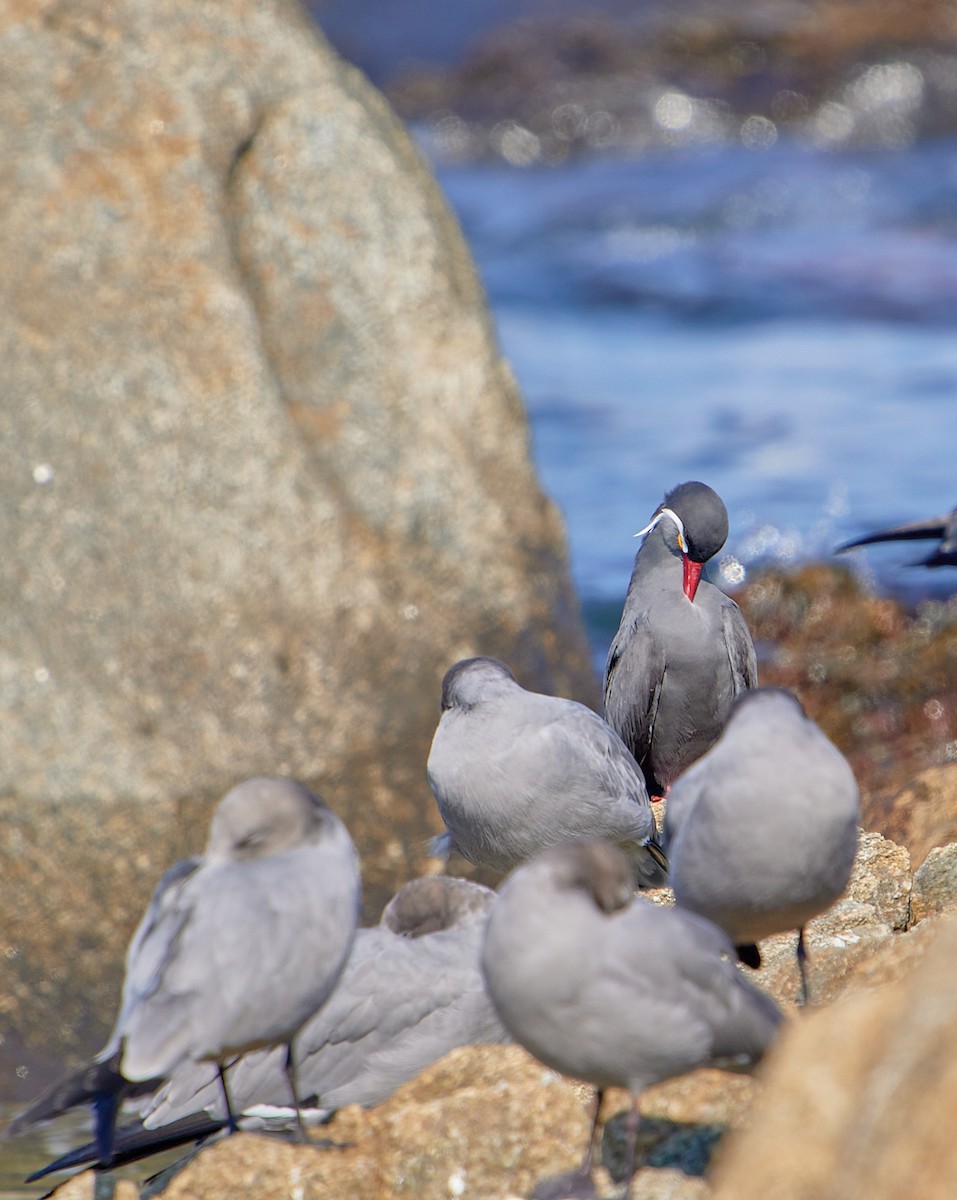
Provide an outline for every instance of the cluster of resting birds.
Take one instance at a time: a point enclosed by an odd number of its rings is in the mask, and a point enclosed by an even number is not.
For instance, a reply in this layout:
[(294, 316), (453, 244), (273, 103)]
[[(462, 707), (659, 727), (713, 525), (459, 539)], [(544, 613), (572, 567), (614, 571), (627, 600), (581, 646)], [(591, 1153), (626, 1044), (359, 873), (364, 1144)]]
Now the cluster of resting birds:
[[(95, 1139), (35, 1174), (91, 1163), (102, 1169), (237, 1128), (303, 1130), (347, 1104), (375, 1105), (456, 1045), (516, 1041), (551, 1068), (596, 1085), (595, 1118), (581, 1173), (590, 1173), (603, 1089), (625, 1087), (634, 1099), (626, 1124), (626, 1192), (634, 1169), (639, 1094), (647, 1086), (705, 1065), (748, 1071), (772, 1044), (782, 1022), (782, 1012), (743, 968), (760, 968), (760, 939), (796, 930), (801, 999), (808, 997), (804, 925), (838, 899), (848, 883), (857, 842), (858, 790), (849, 764), (788, 691), (758, 687), (753, 641), (738, 606), (702, 576), (702, 566), (725, 544), (729, 518), (719, 495), (702, 483), (688, 482), (668, 493), (645, 528), (604, 675), (604, 719), (580, 703), (524, 690), (506, 665), (488, 656), (459, 661), (445, 675), (427, 775), (446, 829), (432, 849), (510, 874), (497, 892), (449, 875), (422, 877), (401, 887), (374, 928), (359, 928), (359, 860), (345, 825), (320, 798), (290, 779), (251, 779), (233, 788), (218, 804), (203, 857), (176, 864), (163, 876), (127, 950), (121, 1007), (108, 1042), (92, 1062), (58, 1082), (11, 1123), (8, 1136), (83, 1104), (93, 1107)], [(674, 906), (650, 904), (639, 892), (669, 884)], [(660, 834), (651, 803), (668, 796)]]

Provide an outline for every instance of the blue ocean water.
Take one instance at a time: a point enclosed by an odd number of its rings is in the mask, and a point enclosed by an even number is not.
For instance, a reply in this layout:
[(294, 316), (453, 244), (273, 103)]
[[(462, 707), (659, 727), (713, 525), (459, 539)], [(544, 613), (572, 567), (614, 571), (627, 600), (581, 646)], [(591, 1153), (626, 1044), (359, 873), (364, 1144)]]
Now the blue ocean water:
[[(947, 511), (957, 502), (957, 143), (918, 143), (899, 150), (824, 150), (781, 140), (763, 151), (732, 144), (655, 152), (639, 157), (588, 157), (554, 166), (515, 167), (504, 163), (434, 164), (440, 182), (460, 219), (488, 291), (502, 345), (527, 399), (540, 477), (565, 514), (573, 566), (598, 660), (615, 628), (640, 529), (666, 489), (685, 479), (699, 478), (717, 488), (729, 507), (732, 533), (715, 576), (734, 585), (760, 562), (792, 563), (831, 555), (836, 544), (872, 528)], [(957, 571), (911, 569), (921, 549), (915, 544), (858, 551), (851, 558), (876, 588), (912, 598), (957, 590)]]

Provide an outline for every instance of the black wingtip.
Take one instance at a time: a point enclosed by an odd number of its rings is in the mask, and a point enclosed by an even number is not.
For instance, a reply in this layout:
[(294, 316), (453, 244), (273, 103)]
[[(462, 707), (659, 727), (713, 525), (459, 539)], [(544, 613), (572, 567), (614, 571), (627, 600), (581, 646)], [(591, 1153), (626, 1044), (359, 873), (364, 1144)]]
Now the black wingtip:
[(117, 1168), (166, 1151), (207, 1139), (225, 1128), (225, 1122), (201, 1113), (188, 1116), (168, 1125), (153, 1129), (147, 1129), (137, 1122), (115, 1130), (112, 1143), (112, 1153), (108, 1162), (99, 1154), (96, 1142), (91, 1142), (70, 1151), (33, 1173), (25, 1182), (32, 1183), (56, 1172), (83, 1166), (89, 1166), (99, 1170)]

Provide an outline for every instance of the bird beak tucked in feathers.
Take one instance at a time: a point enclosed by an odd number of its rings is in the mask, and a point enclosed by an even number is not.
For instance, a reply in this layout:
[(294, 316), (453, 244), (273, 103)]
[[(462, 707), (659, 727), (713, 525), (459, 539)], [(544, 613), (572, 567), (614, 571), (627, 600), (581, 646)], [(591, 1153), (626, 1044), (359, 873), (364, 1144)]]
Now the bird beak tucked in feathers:
[(689, 559), (689, 549), (681, 518), (672, 510), (666, 507), (657, 513), (649, 524), (635, 534), (636, 537), (649, 533), (663, 518), (668, 517), (673, 521), (677, 528), (677, 539), (683, 562), (683, 589), (689, 601), (693, 602), (699, 582), (703, 564)]

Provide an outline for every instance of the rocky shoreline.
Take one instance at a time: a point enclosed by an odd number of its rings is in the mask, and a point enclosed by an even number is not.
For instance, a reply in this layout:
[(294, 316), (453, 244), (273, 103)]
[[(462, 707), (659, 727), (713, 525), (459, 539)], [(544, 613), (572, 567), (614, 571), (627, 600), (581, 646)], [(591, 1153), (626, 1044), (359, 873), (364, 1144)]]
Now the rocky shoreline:
[[(631, 1200), (678, 1200), (865, 1195), (862, 1190), (842, 1190), (848, 1155), (860, 1166), (889, 1155), (882, 1128), (891, 1119), (873, 1099), (876, 1077), (910, 1097), (906, 1128), (928, 1130), (946, 1097), (921, 1086), (920, 1076), (957, 1037), (957, 1002), (951, 984), (957, 921), (957, 842), (936, 849), (914, 871), (907, 850), (874, 833), (862, 833), (853, 878), (844, 899), (808, 927), (813, 1006), (801, 1012), (794, 1003), (797, 984), (792, 935), (780, 935), (761, 944), (765, 963), (757, 977), (791, 1017), (785, 1033), (754, 1078), (704, 1070), (648, 1089), (640, 1102), (645, 1128)], [(457, 1049), (374, 1110), (344, 1109), (321, 1132), (323, 1147), (302, 1146), (253, 1135), (240, 1135), (208, 1145), (152, 1192), (174, 1200), (211, 1200), (240, 1193), (250, 1199), (354, 1196), (355, 1200), (445, 1200), (452, 1195), (514, 1200), (531, 1194), (562, 1198), (561, 1177), (577, 1165), (587, 1133), (591, 1089), (545, 1069), (517, 1046)], [(609, 1092), (598, 1196), (617, 1195), (614, 1178), (627, 1095)], [(957, 1155), (947, 1146), (920, 1167), (921, 1200), (950, 1196), (957, 1174)], [(85, 1200), (94, 1196), (94, 1175), (87, 1171), (56, 1190), (57, 1200)], [(123, 1180), (115, 1193), (120, 1200), (138, 1195), (134, 1184)], [(904, 1195), (873, 1181), (871, 1197)], [(892, 1141), (913, 1157), (901, 1132)], [(957, 764), (944, 770), (957, 785)]]

